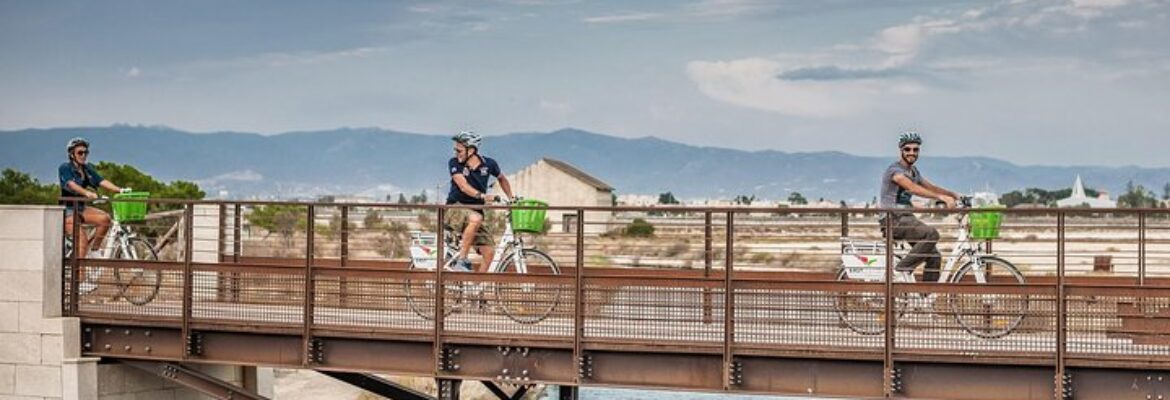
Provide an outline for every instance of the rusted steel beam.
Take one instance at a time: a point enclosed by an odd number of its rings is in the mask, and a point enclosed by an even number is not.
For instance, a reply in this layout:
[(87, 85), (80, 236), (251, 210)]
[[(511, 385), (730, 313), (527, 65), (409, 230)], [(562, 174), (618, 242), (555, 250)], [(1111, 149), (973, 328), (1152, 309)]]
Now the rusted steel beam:
[(884, 300), (883, 304), (884, 308), (883, 319), (884, 328), (883, 333), (884, 337), (883, 376), (883, 395), (888, 398), (893, 396), (896, 392), (895, 369), (893, 357), (893, 351), (895, 343), (894, 331), (893, 288), (894, 253), (893, 228), (894, 213), (890, 212), (885, 213), (884, 228), (886, 267), (884, 272), (885, 276)]
[[(188, 203), (186, 206), (186, 212), (184, 216), (184, 228), (183, 271), (181, 280), (182, 286), (182, 302), (181, 309), (182, 337), (184, 341), (190, 340), (191, 336), (190, 324), (193, 312), (193, 272), (192, 268), (194, 236), (193, 233), (193, 225), (194, 203)], [(181, 358), (186, 359), (190, 356), (189, 352), (184, 352)]]
[(360, 388), (367, 391), (392, 400), (433, 400), (434, 397), (386, 379), (371, 374), (318, 370), (317, 372), (330, 377)]
[(728, 390), (737, 383), (732, 371), (734, 359), (733, 346), (735, 339), (735, 294), (733, 285), (734, 269), (734, 240), (735, 234), (734, 213), (729, 212), (726, 217), (725, 269), (723, 290), (724, 298), (723, 347), (723, 363), (722, 380), (724, 389)]
[(242, 399), (263, 400), (267, 398), (242, 388), (238, 387), (214, 377), (190, 368), (173, 363), (132, 360), (119, 360), (124, 364), (161, 377), (217, 399), (230, 400)]
[(1053, 399), (1063, 399), (1072, 398), (1068, 386), (1065, 361), (1067, 349), (1067, 297), (1065, 277), (1065, 220), (1066, 214), (1058, 212), (1057, 219), (1057, 307), (1056, 317), (1055, 370)]
[(530, 385), (524, 385), (518, 386), (516, 390), (510, 395), (492, 381), (488, 380), (484, 380), (480, 382), (494, 395), (501, 400), (521, 400), (531, 387)]
[(585, 301), (584, 272), (585, 268), (584, 247), (584, 222), (585, 214), (583, 210), (578, 210), (577, 215), (575, 260), (573, 285), (574, 289), (573, 324), (573, 344), (572, 365), (574, 372), (572, 382), (580, 385), (584, 379), (583, 367), (584, 359), (584, 351), (583, 344), (585, 333)]

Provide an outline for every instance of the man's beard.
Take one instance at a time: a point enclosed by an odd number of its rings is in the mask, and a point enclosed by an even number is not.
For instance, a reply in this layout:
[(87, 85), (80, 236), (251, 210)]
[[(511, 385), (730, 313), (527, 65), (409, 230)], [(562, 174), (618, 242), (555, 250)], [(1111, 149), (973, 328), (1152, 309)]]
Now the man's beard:
[(917, 159), (917, 157), (916, 155), (914, 161), (909, 160), (908, 157), (909, 156), (903, 155), (902, 157), (902, 161), (906, 163), (908, 165), (913, 166)]

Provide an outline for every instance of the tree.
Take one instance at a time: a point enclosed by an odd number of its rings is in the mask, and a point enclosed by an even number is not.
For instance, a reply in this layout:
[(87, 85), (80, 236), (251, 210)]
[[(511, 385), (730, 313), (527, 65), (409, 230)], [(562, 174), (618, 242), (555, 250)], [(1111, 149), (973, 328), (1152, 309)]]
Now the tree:
[(804, 205), (809, 204), (807, 200), (803, 195), (798, 192), (792, 192), (788, 198), (788, 203), (795, 205)]
[(1126, 188), (1126, 192), (1118, 198), (1118, 206), (1125, 208), (1149, 208), (1156, 207), (1158, 203), (1154, 193), (1141, 185), (1135, 185), (1132, 181), (1128, 181)]
[(739, 195), (734, 198), (733, 203), (739, 205), (751, 205), (756, 199), (756, 197), (753, 193), (750, 197), (746, 195)]
[(660, 194), (658, 200), (658, 204), (670, 205), (675, 204), (680, 204), (679, 200), (673, 195), (673, 193), (668, 191)]
[(1165, 200), (1170, 201), (1170, 183), (1166, 183), (1164, 187), (1163, 188), (1163, 193), (1162, 200)]
[(400, 193), (398, 197), (397, 203), (400, 204), (407, 204), (408, 202), (406, 198), (404, 193)]
[(428, 201), (427, 195), (424, 189), (419, 195), (412, 196), (410, 200), (410, 204), (426, 204)]
[(0, 204), (55, 204), (59, 193), (59, 186), (55, 184), (42, 184), (30, 175), (13, 169), (5, 169), (0, 180)]
[(268, 234), (277, 233), (282, 237), (286, 248), (292, 247), (292, 237), (297, 232), (304, 232), (307, 228), (307, 207), (298, 205), (274, 204), (275, 205), (257, 206), (245, 217), (252, 226), (264, 229)]

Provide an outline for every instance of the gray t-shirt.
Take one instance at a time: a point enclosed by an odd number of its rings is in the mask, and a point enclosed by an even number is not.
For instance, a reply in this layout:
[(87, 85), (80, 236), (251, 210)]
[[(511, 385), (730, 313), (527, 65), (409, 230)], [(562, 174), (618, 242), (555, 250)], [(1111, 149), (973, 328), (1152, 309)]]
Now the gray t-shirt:
[(914, 182), (921, 185), (922, 181), (922, 177), (916, 167), (907, 168), (900, 162), (894, 162), (885, 171), (882, 176), (880, 199), (880, 207), (884, 208), (905, 207), (912, 207), (911, 199), (913, 194), (893, 181), (894, 176), (898, 174), (904, 175), (909, 178)]

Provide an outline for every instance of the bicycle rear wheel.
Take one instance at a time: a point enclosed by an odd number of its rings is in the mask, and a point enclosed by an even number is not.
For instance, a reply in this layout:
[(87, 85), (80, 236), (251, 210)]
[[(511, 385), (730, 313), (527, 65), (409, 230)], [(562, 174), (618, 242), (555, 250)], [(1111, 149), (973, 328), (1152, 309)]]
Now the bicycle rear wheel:
[[(131, 303), (137, 305), (147, 304), (155, 298), (159, 292), (162, 276), (159, 269), (144, 264), (140, 266), (118, 267), (113, 270), (115, 282), (119, 290), (119, 295)], [(150, 261), (158, 261), (158, 256), (152, 246), (144, 239), (133, 237), (127, 240), (127, 246), (118, 246), (112, 256), (113, 259)]]
[[(435, 304), (437, 300), (436, 291), (436, 285), (434, 279), (422, 280), (416, 280), (406, 279), (403, 284), (408, 307), (417, 315), (427, 320), (433, 320), (435, 316)], [(462, 302), (463, 298), (462, 284), (449, 282), (445, 285), (443, 315), (447, 316), (454, 312)], [(427, 271), (434, 272), (434, 267), (423, 267), (411, 262), (408, 269), (412, 271)], [(451, 270), (450, 265), (454, 260), (449, 258), (447, 267), (444, 272)]]
[[(982, 338), (997, 338), (1009, 334), (1019, 326), (1027, 314), (1030, 300), (1026, 294), (992, 294), (950, 294), (949, 303), (955, 314), (956, 321), (969, 333)], [(984, 273), (984, 283), (995, 277), (1006, 277), (1009, 283), (1024, 284), (1026, 279), (1013, 264), (1000, 258), (987, 256), (978, 258), (983, 270), (977, 270), (978, 265), (973, 261), (964, 264), (956, 273), (951, 283), (978, 284), (977, 273)]]
[[(555, 310), (559, 303), (564, 287), (558, 283), (538, 283), (498, 282), (493, 285), (497, 303), (508, 317), (517, 322), (527, 324), (537, 323), (549, 317)], [(519, 249), (521, 255), (528, 274), (549, 275), (560, 275), (560, 269), (552, 258), (545, 253), (534, 249)], [(505, 261), (500, 272), (508, 274), (517, 274), (523, 272), (519, 270), (516, 259), (512, 253), (504, 257)]]
[[(841, 322), (852, 331), (865, 335), (875, 335), (884, 333), (886, 316), (885, 307), (885, 294), (881, 291), (855, 292), (837, 292), (835, 298), (835, 309)], [(905, 313), (906, 305), (904, 299), (895, 299), (895, 312), (899, 318)], [(836, 281), (858, 281), (849, 279), (845, 268), (841, 267), (837, 274)]]

